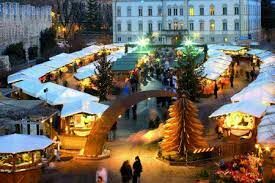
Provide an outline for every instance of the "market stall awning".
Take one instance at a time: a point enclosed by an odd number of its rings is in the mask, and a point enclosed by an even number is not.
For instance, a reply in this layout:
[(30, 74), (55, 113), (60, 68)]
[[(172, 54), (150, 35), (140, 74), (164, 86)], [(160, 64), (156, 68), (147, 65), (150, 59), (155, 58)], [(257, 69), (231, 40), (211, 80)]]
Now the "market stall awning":
[(65, 117), (74, 115), (75, 114), (83, 113), (95, 115), (101, 115), (109, 106), (89, 100), (82, 99), (84, 100), (80, 100), (64, 104), (62, 109), (61, 112), (61, 117)]
[(257, 138), (257, 142), (261, 144), (270, 144), (275, 145), (275, 114), (272, 114), (264, 116), (260, 123), (258, 127)]
[(23, 152), (27, 152), (37, 150), (42, 150), (53, 144), (53, 141), (45, 136), (30, 135), (18, 134), (14, 134), (10, 135), (0, 136), (0, 153), (9, 153), (14, 154)]
[(78, 70), (77, 68), (77, 73), (74, 74), (74, 77), (79, 80), (82, 80), (91, 76), (95, 74), (96, 66), (95, 64), (98, 62), (96, 61), (94, 62), (93, 62), (85, 66), (81, 67)]
[(43, 90), (44, 88), (43, 89), (43, 84), (41, 83), (37, 80), (38, 81), (32, 80), (24, 80), (13, 84), (16, 88), (20, 88), (24, 93), (36, 98), (38, 98)]
[(16, 72), (18, 73), (15, 73), (11, 75), (8, 76), (7, 80), (8, 84), (14, 83), (20, 81), (29, 79), (27, 80), (37, 80), (38, 82), (38, 78), (33, 78), (32, 76), (28, 76), (20, 72)]
[(257, 55), (262, 53), (266, 51), (267, 50), (256, 49), (252, 49), (248, 51), (247, 54), (252, 55)]
[(247, 87), (245, 88), (240, 92), (231, 97), (231, 101), (236, 102), (236, 101), (255, 100), (266, 103), (271, 103), (271, 104), (275, 103), (275, 87), (274, 83), (263, 83), (265, 82), (257, 84), (252, 83)]
[(65, 57), (65, 55), (62, 57), (57, 57), (53, 59), (52, 59), (49, 61), (42, 63), (45, 65), (53, 68), (58, 69), (66, 65), (70, 64), (74, 61), (75, 57), (67, 54)]
[(99, 98), (76, 90), (52, 83), (48, 82), (49, 83), (45, 83), (45, 88), (47, 88), (47, 92), (44, 92), (38, 97), (42, 100), (46, 101), (48, 104), (53, 105), (60, 105), (78, 100), (84, 99), (89, 100), (95, 101), (95, 102), (99, 101)]
[(48, 73), (52, 72), (52, 71), (56, 70), (55, 68), (47, 66), (42, 63), (43, 64), (36, 65), (32, 67), (25, 69), (19, 72), (25, 75), (26, 77), (37, 78), (37, 79), (43, 76)]
[(267, 106), (259, 102), (253, 101), (249, 100), (251, 101), (246, 100), (248, 101), (243, 101), (235, 103), (227, 104), (221, 107), (209, 116), (211, 118), (229, 114), (235, 112), (239, 112), (251, 115), (256, 117), (259, 118), (263, 116), (266, 110)]
[[(261, 60), (264, 64), (268, 64), (271, 63), (269, 64), (273, 63), (274, 65), (275, 61), (275, 55), (271, 55)], [(263, 64), (262, 63), (262, 65), (263, 65)]]

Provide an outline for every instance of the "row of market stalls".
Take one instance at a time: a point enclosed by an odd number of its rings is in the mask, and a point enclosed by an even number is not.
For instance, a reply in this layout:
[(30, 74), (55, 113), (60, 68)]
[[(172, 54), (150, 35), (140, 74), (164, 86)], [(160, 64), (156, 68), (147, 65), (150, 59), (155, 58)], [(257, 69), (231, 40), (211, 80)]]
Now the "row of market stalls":
[(232, 60), (231, 56), (225, 54), (223, 51), (219, 50), (212, 50), (210, 49), (207, 54), (208, 54), (208, 58), (200, 68), (198, 68), (202, 70), (203, 81), (203, 94), (212, 94), (215, 86), (215, 81), (219, 87), (219, 88), (223, 88), (223, 86), (226, 86), (229, 82), (229, 77), (230, 71), (229, 69), (232, 62)]
[[(85, 48), (80, 51), (68, 54), (64, 53), (51, 57), (49, 61), (43, 63), (21, 71), (17, 73), (13, 74), (8, 77), (8, 83), (13, 85), (14, 93), (19, 94), (20, 99), (27, 99), (31, 98), (43, 100), (50, 105), (60, 109), (61, 122), (59, 126), (60, 130), (66, 134), (71, 134), (83, 136), (86, 136), (92, 127), (93, 121), (103, 113), (109, 106), (99, 103), (98, 102), (98, 98), (83, 92), (64, 86), (55, 83), (52, 77), (56, 75), (60, 75), (59, 73), (65, 73), (72, 69), (76, 71), (86, 70), (90, 66), (95, 64), (93, 63), (103, 50), (107, 51), (108, 57), (112, 56), (112, 58), (125, 52), (122, 45), (105, 45), (101, 46), (93, 45), (92, 46)], [(76, 65), (80, 69), (75, 69)]]
[(260, 62), (260, 67), (259, 74), (256, 79), (238, 93), (231, 97), (231, 100), (233, 103), (222, 106), (209, 116), (211, 118), (216, 118), (218, 126), (222, 127), (223, 133), (229, 136), (232, 134), (241, 138), (248, 139), (252, 138), (257, 136), (257, 142), (268, 149), (275, 148), (275, 110), (274, 106), (275, 100), (275, 55), (268, 51), (254, 49), (247, 52), (247, 54), (257, 58)]

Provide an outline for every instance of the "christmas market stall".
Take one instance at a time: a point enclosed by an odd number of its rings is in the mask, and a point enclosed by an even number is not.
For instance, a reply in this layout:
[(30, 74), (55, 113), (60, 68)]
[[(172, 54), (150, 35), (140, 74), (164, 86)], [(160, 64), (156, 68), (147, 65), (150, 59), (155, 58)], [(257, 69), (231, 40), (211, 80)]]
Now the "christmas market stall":
[(271, 82), (264, 80), (256, 80), (253, 82), (245, 88), (238, 93), (231, 97), (231, 101), (236, 102), (236, 101), (255, 100), (259, 101), (266, 104), (274, 104), (275, 102), (275, 86), (273, 82)]
[(201, 74), (203, 78), (202, 81), (202, 93), (208, 95), (213, 93), (215, 85), (215, 81), (217, 83), (218, 87), (222, 89), (228, 85), (229, 83), (229, 77), (230, 73), (229, 68), (233, 59), (231, 57), (227, 55), (222, 55), (224, 56), (209, 57), (207, 61), (201, 66), (202, 74)]
[(52, 140), (44, 136), (29, 135), (15, 134), (10, 135), (0, 136), (0, 178), (1, 182), (5, 182), (16, 183), (20, 182), (23, 183), (28, 183), (30, 182), (37, 183), (40, 181), (41, 171), (42, 166), (44, 165), (53, 158), (53, 152), (54, 146)]
[(215, 118), (216, 120), (220, 135), (225, 136), (230, 136), (232, 135), (237, 136), (244, 139), (250, 139), (251, 137), (256, 135), (256, 130), (261, 118), (265, 113), (267, 106), (259, 102), (253, 101), (243, 101), (235, 103), (227, 104), (221, 107), (209, 116), (211, 118)]
[(211, 44), (213, 45), (208, 45), (208, 49), (215, 50), (220, 50), (224, 52), (225, 54), (233, 56), (238, 55), (240, 55), (241, 56), (246, 54), (247, 50), (245, 47), (237, 46), (229, 45), (225, 45)]
[(61, 112), (61, 122), (60, 126), (61, 130), (65, 134), (69, 134), (79, 136), (86, 136), (88, 135), (96, 120), (96, 118), (100, 118), (101, 115), (109, 106), (89, 100), (82, 99), (84, 100), (75, 101), (68, 103), (64, 104), (62, 109)]

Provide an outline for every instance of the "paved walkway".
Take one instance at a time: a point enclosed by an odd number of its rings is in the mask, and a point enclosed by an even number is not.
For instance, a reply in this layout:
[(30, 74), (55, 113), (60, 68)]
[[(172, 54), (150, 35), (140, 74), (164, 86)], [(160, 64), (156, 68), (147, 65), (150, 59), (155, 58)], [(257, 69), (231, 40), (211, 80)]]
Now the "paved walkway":
[[(137, 109), (138, 117), (137, 121), (131, 120), (127, 120), (123, 117), (118, 121), (117, 139), (113, 142), (107, 142), (106, 147), (111, 150), (112, 156), (108, 159), (97, 161), (84, 161), (71, 159), (71, 160), (55, 163), (57, 170), (46, 173), (43, 177), (43, 182), (58, 183), (68, 182), (73, 183), (84, 182), (82, 183), (91, 182), (95, 182), (95, 171), (100, 167), (105, 167), (108, 171), (110, 183), (120, 183), (120, 176), (119, 169), (123, 161), (130, 160), (131, 164), (132, 164), (136, 155), (140, 156), (144, 169), (142, 176), (142, 183), (151, 183), (155, 182), (160, 183), (166, 183), (170, 182), (177, 183), (190, 183), (195, 182), (199, 173), (204, 167), (196, 167), (188, 166), (184, 167), (170, 166), (156, 159), (156, 155), (158, 150), (158, 145), (157, 143), (149, 145), (137, 146), (134, 147), (125, 140), (132, 134), (148, 127), (148, 114), (150, 108), (156, 108), (156, 103), (155, 99), (150, 99), (139, 103)], [(206, 128), (206, 133), (210, 139), (216, 139), (216, 136), (213, 130), (213, 122), (207, 118), (212, 112), (225, 103), (229, 102), (232, 95), (237, 92), (247, 84), (244, 80), (236, 81), (234, 89), (230, 88), (227, 88), (220, 92), (217, 100), (212, 97), (203, 99), (197, 104), (200, 110), (200, 114), (199, 115)], [(147, 85), (141, 86), (141, 90), (145, 90), (160, 89), (162, 86), (160, 82), (154, 79), (149, 79)]]

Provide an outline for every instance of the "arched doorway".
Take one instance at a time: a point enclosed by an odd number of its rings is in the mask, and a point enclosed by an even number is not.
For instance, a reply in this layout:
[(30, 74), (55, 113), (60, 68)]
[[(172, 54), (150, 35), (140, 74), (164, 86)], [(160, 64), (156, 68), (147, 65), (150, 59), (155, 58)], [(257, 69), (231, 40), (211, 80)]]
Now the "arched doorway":
[(87, 156), (97, 156), (101, 154), (102, 153), (104, 144), (105, 144), (107, 135), (114, 123), (118, 120), (119, 116), (125, 113), (125, 111), (133, 105), (138, 103), (149, 98), (158, 97), (176, 97), (176, 93), (170, 91), (158, 90), (149, 90), (151, 91), (146, 91), (138, 92), (126, 97), (118, 99), (115, 101), (113, 103), (102, 115), (96, 122), (94, 126), (91, 130), (86, 142), (85, 146), (84, 153)]

